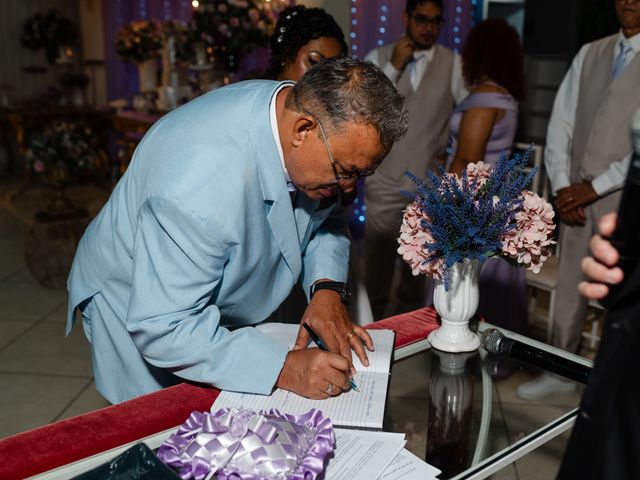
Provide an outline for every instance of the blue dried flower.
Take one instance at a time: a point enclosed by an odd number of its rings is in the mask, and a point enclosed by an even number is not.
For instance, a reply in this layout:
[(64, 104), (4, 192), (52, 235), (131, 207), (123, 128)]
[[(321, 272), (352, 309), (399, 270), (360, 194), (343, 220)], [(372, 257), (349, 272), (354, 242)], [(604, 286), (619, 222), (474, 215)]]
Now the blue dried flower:
[(532, 149), (528, 148), (524, 155), (516, 154), (510, 159), (503, 153), (487, 178), (470, 178), (466, 169), (461, 175), (447, 174), (443, 168), (439, 169), (440, 177), (429, 172), (424, 182), (409, 171), (405, 173), (417, 186), (416, 193), (402, 192), (404, 196), (415, 202), (427, 218), (421, 221), (421, 228), (429, 232), (433, 240), (424, 244), (422, 248), (427, 254), (423, 264), (432, 263), (443, 260), (444, 266), (443, 277), (446, 290), (449, 286), (449, 270), (455, 263), (475, 259), (484, 262), (490, 257), (501, 254), (502, 237), (510, 230), (516, 227), (515, 215), (521, 208), (521, 194), (531, 182), (537, 170), (526, 171)]

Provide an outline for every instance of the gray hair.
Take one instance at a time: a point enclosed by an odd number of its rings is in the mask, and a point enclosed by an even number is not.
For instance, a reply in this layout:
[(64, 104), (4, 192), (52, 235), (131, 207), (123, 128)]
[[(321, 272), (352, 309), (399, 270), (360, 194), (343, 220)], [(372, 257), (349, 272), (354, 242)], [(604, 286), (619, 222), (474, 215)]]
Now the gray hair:
[(342, 125), (348, 122), (375, 126), (380, 142), (384, 149), (388, 151), (394, 143), (404, 135), (407, 129), (408, 115), (404, 99), (381, 69), (372, 63), (343, 57), (325, 60), (312, 67), (293, 88), (292, 94), (287, 97), (286, 107), (299, 112), (308, 112), (317, 117), (327, 129), (334, 132), (339, 130)]

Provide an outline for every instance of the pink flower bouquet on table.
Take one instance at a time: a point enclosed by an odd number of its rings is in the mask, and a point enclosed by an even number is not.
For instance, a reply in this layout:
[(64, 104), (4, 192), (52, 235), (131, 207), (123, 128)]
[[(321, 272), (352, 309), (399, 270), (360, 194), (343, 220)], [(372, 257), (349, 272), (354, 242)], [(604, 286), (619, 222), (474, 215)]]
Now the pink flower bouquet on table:
[(552, 254), (552, 236), (555, 226), (553, 222), (554, 212), (550, 204), (535, 193), (525, 188), (535, 173), (535, 169), (527, 174), (526, 169), (530, 152), (522, 156), (517, 154), (511, 160), (503, 155), (494, 167), (483, 162), (469, 164), (460, 176), (441, 170), (441, 177), (429, 174), (426, 183), (411, 174), (407, 174), (418, 186), (416, 194), (406, 194), (412, 201), (405, 210), (400, 231), (398, 252), (411, 267), (414, 275), (423, 274), (443, 280), (448, 288), (448, 271), (457, 262), (462, 262), (466, 259), (484, 261), (491, 257), (500, 256), (515, 265), (524, 266), (537, 273), (546, 259)]

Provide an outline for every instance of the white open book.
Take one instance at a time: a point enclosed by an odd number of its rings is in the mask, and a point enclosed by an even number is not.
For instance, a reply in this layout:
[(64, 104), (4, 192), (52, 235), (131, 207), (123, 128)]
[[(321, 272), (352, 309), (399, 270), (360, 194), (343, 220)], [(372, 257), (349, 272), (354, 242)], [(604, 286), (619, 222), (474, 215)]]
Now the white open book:
[[(351, 390), (338, 396), (323, 400), (311, 400), (288, 391), (277, 389), (269, 396), (228, 392), (222, 392), (212, 406), (212, 411), (225, 407), (243, 409), (250, 409), (257, 411), (275, 408), (284, 413), (300, 415), (314, 408), (321, 410), (324, 416), (330, 418), (334, 425), (353, 427), (382, 428), (387, 389), (389, 378), (391, 355), (393, 350), (394, 332), (390, 330), (369, 330), (376, 351), (367, 353), (370, 366), (365, 368), (354, 353), (353, 362), (357, 372), (353, 379), (360, 391)], [(290, 348), (294, 345), (299, 326), (294, 324), (267, 323), (257, 327), (262, 332)]]

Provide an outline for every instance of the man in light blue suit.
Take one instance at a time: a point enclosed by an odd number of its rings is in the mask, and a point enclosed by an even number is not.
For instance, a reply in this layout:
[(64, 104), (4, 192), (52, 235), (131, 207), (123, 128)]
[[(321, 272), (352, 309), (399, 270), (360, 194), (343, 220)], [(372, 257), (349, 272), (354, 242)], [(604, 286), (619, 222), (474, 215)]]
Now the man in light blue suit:
[[(185, 380), (212, 385), (226, 390), (269, 394), (275, 386), (312, 398), (328, 398), (350, 388), (352, 348), (366, 365), (365, 347), (372, 349), (371, 339), (365, 330), (351, 322), (335, 282), (346, 282), (349, 244), (340, 212), (336, 211), (335, 195), (353, 189), (357, 178), (372, 173), (394, 143), (406, 130), (406, 112), (403, 99), (377, 66), (343, 58), (317, 65), (298, 83), (262, 81), (242, 82), (202, 96), (160, 119), (141, 141), (128, 169), (99, 215), (92, 221), (79, 245), (68, 282), (70, 296), (67, 333), (72, 329), (77, 308), (91, 346), (97, 389), (111, 402), (120, 402)], [(318, 333), (330, 351), (307, 349), (309, 335), (301, 327), (295, 347), (290, 352), (251, 326), (264, 320), (286, 297), (300, 275), (311, 300), (302, 319)]]

